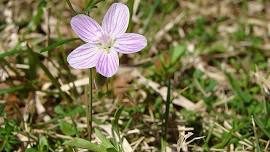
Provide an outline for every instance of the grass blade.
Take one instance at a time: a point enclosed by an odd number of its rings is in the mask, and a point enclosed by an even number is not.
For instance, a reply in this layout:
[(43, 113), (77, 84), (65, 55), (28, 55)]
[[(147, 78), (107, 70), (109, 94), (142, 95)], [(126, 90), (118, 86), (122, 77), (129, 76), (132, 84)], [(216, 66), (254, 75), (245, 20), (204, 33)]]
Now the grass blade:
[(22, 43), (17, 44), (13, 49), (12, 49), (8, 51), (2, 51), (0, 54), (0, 59), (8, 56), (12, 56), (18, 53), (20, 53), (26, 51), (22, 49)]
[(41, 53), (53, 50), (53, 49), (65, 44), (76, 40), (79, 40), (79, 38), (69, 38), (71, 39), (61, 40), (60, 40), (50, 45), (49, 46), (38, 51), (39, 52)]
[(254, 118), (254, 119), (256, 123), (262, 131), (263, 132), (264, 132), (266, 136), (270, 139), (270, 133), (266, 128), (262, 121), (259, 119), (255, 117)]
[(0, 95), (2, 95), (15, 92), (21, 90), (25, 88), (25, 85), (17, 85), (19, 86), (15, 86), (10, 88), (0, 89)]
[(64, 145), (68, 145), (74, 147), (87, 149), (91, 151), (98, 152), (106, 152), (106, 148), (104, 148), (104, 147), (100, 145), (94, 144), (86, 140), (80, 138), (77, 138), (73, 139), (69, 141), (64, 142)]
[(113, 148), (113, 146), (110, 142), (100, 131), (101, 130), (95, 129), (95, 134), (102, 143), (102, 145), (103, 145), (107, 148)]
[(33, 17), (31, 21), (28, 25), (29, 30), (32, 31), (37, 29), (37, 28), (41, 23), (44, 12), (44, 8), (45, 8), (47, 4), (46, 0), (40, 0), (37, 12), (36, 13)]
[(247, 94), (249, 93), (243, 91), (240, 86), (240, 84), (236, 81), (238, 80), (234, 79), (232, 75), (228, 73), (226, 73), (227, 78), (229, 82), (234, 93), (243, 101), (247, 103), (248, 102), (252, 99), (251, 98), (250, 94)]
[(90, 0), (87, 4), (84, 10), (87, 12), (91, 11), (92, 9), (96, 7), (97, 4), (103, 1), (106, 1), (104, 0)]

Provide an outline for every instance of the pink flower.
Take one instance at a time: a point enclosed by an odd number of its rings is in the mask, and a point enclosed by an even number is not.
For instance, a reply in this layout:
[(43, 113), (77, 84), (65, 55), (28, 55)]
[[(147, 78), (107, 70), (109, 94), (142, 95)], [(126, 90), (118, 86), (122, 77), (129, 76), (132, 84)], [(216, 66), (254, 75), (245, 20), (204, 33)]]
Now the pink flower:
[(127, 6), (123, 4), (119, 3), (114, 3), (109, 9), (105, 15), (101, 26), (94, 20), (88, 16), (80, 14), (72, 18), (71, 22), (71, 26), (74, 31), (86, 44), (80, 46), (70, 53), (67, 58), (68, 63), (75, 69), (86, 69), (96, 67), (96, 71), (102, 75), (106, 77), (111, 77), (116, 73), (119, 66), (119, 62), (118, 53), (128, 54), (137, 52), (141, 50), (146, 47), (147, 41), (145, 37), (139, 34), (133, 33), (125, 33), (127, 29), (129, 21), (129, 11)]

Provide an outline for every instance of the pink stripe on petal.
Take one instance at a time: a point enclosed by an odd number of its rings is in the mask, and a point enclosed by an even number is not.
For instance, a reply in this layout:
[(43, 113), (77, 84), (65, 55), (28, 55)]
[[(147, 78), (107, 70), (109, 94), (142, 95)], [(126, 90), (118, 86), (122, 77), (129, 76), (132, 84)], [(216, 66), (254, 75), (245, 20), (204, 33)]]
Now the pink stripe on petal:
[(98, 52), (97, 48), (94, 44), (88, 43), (80, 46), (73, 51), (68, 55), (67, 60), (70, 65), (71, 66), (76, 69), (85, 69), (95, 67), (98, 59)]
[(105, 51), (100, 51), (99, 54), (99, 58), (97, 62), (96, 69), (97, 72), (106, 77), (111, 77), (117, 72), (119, 65), (119, 60), (117, 52), (115, 50), (111, 50), (110, 53), (106, 53)]
[(71, 20), (71, 26), (73, 30), (83, 41), (88, 42), (96, 42), (101, 34), (102, 33), (102, 29), (100, 25), (93, 19), (88, 16), (81, 14), (74, 16)]
[(116, 38), (116, 41), (114, 47), (116, 50), (117, 51), (121, 53), (126, 54), (134, 53), (140, 51), (147, 46), (147, 41), (145, 37), (139, 34), (133, 33), (126, 33)]
[(103, 30), (109, 34), (113, 37), (115, 37), (125, 33), (128, 27), (129, 19), (129, 10), (127, 6), (121, 3), (114, 3), (109, 9), (105, 15), (103, 20), (102, 22), (102, 26)]

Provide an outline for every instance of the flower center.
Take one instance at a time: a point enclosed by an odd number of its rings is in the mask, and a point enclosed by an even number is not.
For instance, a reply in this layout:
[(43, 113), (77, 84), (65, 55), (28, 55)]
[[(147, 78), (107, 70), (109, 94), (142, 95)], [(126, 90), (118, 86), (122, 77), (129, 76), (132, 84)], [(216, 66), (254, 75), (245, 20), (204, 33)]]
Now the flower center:
[(111, 48), (113, 47), (114, 41), (109, 35), (104, 34), (100, 37), (99, 42), (100, 40), (100, 49), (104, 50), (106, 53), (109, 53)]

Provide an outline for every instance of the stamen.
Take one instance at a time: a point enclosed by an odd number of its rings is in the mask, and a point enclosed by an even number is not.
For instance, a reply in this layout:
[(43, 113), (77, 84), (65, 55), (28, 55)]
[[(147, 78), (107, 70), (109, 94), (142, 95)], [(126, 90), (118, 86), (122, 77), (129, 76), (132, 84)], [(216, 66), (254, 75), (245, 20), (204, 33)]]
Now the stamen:
[(104, 34), (100, 37), (99, 41), (100, 39), (100, 48), (106, 52), (107, 53), (109, 53), (111, 48), (112, 48), (113, 44), (114, 44), (114, 40), (112, 39), (111, 38), (109, 35)]

